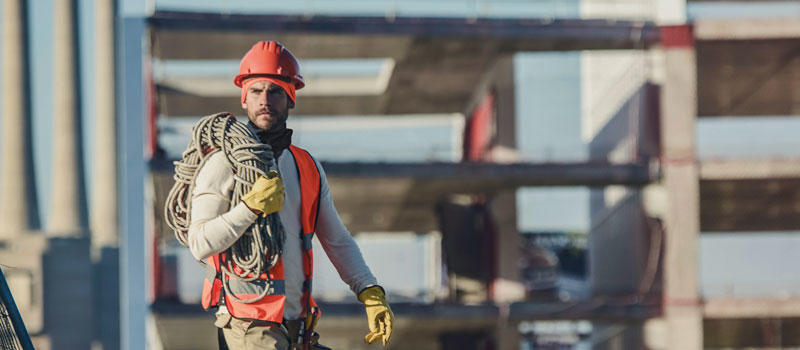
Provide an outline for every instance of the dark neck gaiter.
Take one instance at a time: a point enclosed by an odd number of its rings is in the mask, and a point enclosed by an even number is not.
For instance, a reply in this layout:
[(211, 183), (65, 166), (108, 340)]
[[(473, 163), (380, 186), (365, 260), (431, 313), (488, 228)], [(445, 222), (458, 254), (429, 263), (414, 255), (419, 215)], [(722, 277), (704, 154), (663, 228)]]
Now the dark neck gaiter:
[(270, 145), (276, 159), (281, 155), (284, 150), (288, 148), (291, 143), (291, 138), (294, 130), (286, 128), (285, 123), (281, 125), (277, 125), (269, 130), (266, 131), (258, 129), (255, 125), (249, 122), (251, 129), (256, 130), (256, 134), (262, 143)]

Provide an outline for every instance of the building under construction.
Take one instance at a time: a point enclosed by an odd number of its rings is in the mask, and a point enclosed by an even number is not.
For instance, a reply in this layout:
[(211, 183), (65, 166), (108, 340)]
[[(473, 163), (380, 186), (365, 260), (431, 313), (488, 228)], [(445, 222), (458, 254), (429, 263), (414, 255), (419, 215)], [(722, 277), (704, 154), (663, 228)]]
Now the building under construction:
[[(798, 261), (796, 189), (800, 189), (800, 154), (791, 152), (792, 117), (800, 113), (800, 5), (780, 1), (586, 0), (530, 4), (513, 1), (444, 1), (440, 6), (413, 2), (311, 1), (298, 8), (238, 3), (188, 5), (162, 0), (147, 5), (132, 1), (98, 1), (92, 36), (79, 33), (76, 1), (55, 1), (53, 37), (53, 111), (72, 111), (45, 116), (32, 97), (42, 63), (25, 18), (32, 9), (23, 0), (4, 0), (3, 17), (2, 233), (1, 262), (16, 269), (5, 273), (37, 348), (217, 349), (213, 316), (198, 305), (204, 269), (175, 240), (162, 217), (163, 202), (172, 183), (173, 165), (188, 142), (191, 127), (200, 117), (225, 110), (242, 116), (238, 89), (231, 83), (240, 57), (256, 40), (280, 40), (299, 58), (308, 82), (289, 118), (297, 142), (323, 162), (339, 214), (360, 245), (368, 264), (386, 290), (397, 320), (390, 348), (425, 349), (631, 348), (680, 349), (799, 346), (800, 280), (780, 268)], [(364, 311), (321, 254), (317, 255), (314, 298), (322, 305), (321, 342), (336, 349), (368, 348), (361, 340), (366, 330)], [(52, 166), (34, 154), (44, 138), (52, 139)], [(81, 41), (90, 41), (97, 55), (88, 67)], [(82, 93), (87, 74), (95, 79), (93, 94)], [(46, 134), (36, 128), (50, 119), (54, 131)], [(77, 313), (81, 322), (62, 322)], [(55, 174), (43, 181), (38, 172)]]

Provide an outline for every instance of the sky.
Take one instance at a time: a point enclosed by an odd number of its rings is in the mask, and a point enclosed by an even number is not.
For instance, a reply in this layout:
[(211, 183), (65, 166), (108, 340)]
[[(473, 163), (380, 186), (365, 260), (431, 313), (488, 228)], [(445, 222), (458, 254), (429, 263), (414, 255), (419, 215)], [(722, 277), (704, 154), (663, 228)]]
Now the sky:
[[(561, 53), (526, 53), (515, 56), (517, 91), (518, 133), (525, 135), (518, 145), (524, 159), (569, 161), (584, 158), (588, 152), (580, 137), (580, 54), (575, 52)], [(306, 0), (303, 7), (319, 14), (351, 15), (356, 8), (361, 15), (516, 17), (575, 18), (579, 13), (579, 1), (548, 0), (531, 3), (512, 1), (447, 0), (433, 3), (421, 0), (385, 0), (355, 1)], [(771, 118), (701, 119), (697, 125), (698, 154), (699, 158), (740, 157), (800, 157), (800, 120), (775, 115)], [(52, 74), (52, 0), (29, 1), (30, 54), (35, 60), (31, 68), (32, 96), (39, 97), (32, 107), (33, 137), (37, 139), (33, 146), (36, 184), (39, 195), (40, 215), (45, 224), (50, 204), (46, 195), (50, 190), (52, 145), (50, 141), (53, 110), (49, 81)], [(549, 188), (545, 189), (522, 189), (518, 198), (521, 230), (586, 230), (588, 226), (588, 191), (583, 188)], [(90, 97), (93, 93), (92, 0), (77, 0), (82, 104), (81, 116), (84, 138), (84, 151), (86, 182), (91, 183), (92, 120), (94, 116)], [(412, 160), (446, 159), (458, 150), (453, 146), (451, 128), (459, 126), (444, 121), (423, 131), (406, 128), (394, 144), (385, 143), (385, 154), (394, 154), (395, 160)], [(687, 10), (689, 18), (773, 17), (800, 16), (800, 3), (793, 1), (773, 1), (754, 4), (732, 2), (690, 3)], [(713, 262), (724, 261), (724, 253), (754, 245), (768, 249), (784, 246), (797, 247), (799, 243), (790, 235), (776, 234), (772, 237), (717, 234), (701, 237), (705, 276), (714, 271)], [(190, 2), (175, 0), (157, 0), (159, 10), (187, 6), (197, 10), (242, 11), (246, 9), (279, 13), (300, 13), (285, 2), (269, 2), (201, 0)], [(762, 264), (744, 270), (754, 277), (770, 273), (787, 256), (766, 254)], [(144, 13), (148, 6), (142, 0), (121, 0), (120, 11), (124, 17)], [(375, 144), (380, 144), (391, 130), (373, 133)], [(404, 145), (422, 147), (429, 152), (402, 152)], [(703, 280), (714, 291), (729, 290), (715, 285), (715, 279)], [(297, 137), (312, 144), (319, 138), (308, 135)], [(341, 154), (326, 155), (322, 158), (346, 160)], [(732, 259), (730, 264), (748, 265), (745, 260)], [(719, 250), (723, 240), (729, 249)], [(461, 5), (456, 12), (448, 5)], [(424, 140), (436, 140), (427, 145)]]

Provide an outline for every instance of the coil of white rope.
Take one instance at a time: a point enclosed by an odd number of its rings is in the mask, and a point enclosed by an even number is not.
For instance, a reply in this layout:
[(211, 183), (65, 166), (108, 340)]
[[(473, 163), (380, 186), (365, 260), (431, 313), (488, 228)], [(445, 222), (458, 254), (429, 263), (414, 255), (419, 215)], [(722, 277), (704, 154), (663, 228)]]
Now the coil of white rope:
[[(192, 138), (180, 161), (175, 162), (175, 183), (169, 193), (165, 205), (165, 217), (168, 225), (174, 231), (176, 238), (182, 245), (187, 246), (191, 207), (191, 198), (197, 172), (211, 155), (220, 152), (224, 154), (234, 175), (234, 186), (231, 196), (231, 208), (241, 202), (241, 196), (247, 193), (259, 176), (269, 177), (268, 172), (277, 169), (271, 147), (260, 142), (255, 134), (245, 125), (236, 121), (235, 117), (228, 113), (220, 113), (202, 118), (192, 129)], [(226, 260), (220, 259), (220, 266), (222, 283), (227, 295), (242, 303), (251, 303), (260, 300), (269, 292), (268, 283), (260, 295), (246, 300), (239, 299), (230, 291), (229, 280), (234, 278), (246, 282), (257, 280), (262, 273), (266, 273), (277, 264), (281, 257), (285, 233), (277, 213), (265, 216), (259, 216), (255, 223), (225, 252)]]

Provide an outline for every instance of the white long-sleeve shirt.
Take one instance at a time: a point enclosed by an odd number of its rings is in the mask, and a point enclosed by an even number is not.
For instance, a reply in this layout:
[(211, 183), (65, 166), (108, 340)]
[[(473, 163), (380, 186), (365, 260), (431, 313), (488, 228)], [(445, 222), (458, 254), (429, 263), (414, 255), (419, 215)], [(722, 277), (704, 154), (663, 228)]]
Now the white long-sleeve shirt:
[[(188, 233), (188, 244), (193, 256), (199, 260), (224, 251), (234, 243), (258, 217), (242, 202), (230, 209), (230, 198), (234, 183), (233, 173), (222, 152), (217, 152), (210, 157), (198, 172), (192, 197), (191, 221)], [(296, 165), (292, 154), (287, 148), (278, 159), (278, 166), (285, 188), (285, 195), (282, 209), (279, 215), (286, 232), (282, 259), (285, 271), (285, 282), (286, 302), (284, 312), (284, 319), (295, 319), (299, 317), (302, 308), (301, 304), (303, 277), (302, 247), (300, 237), (301, 227), (300, 189)], [(341, 221), (331, 197), (326, 177), (321, 165), (317, 162), (321, 177), (320, 200), (316, 234), (330, 260), (334, 265), (342, 280), (356, 293), (369, 286), (377, 284), (376, 280), (368, 268), (356, 243)]]

